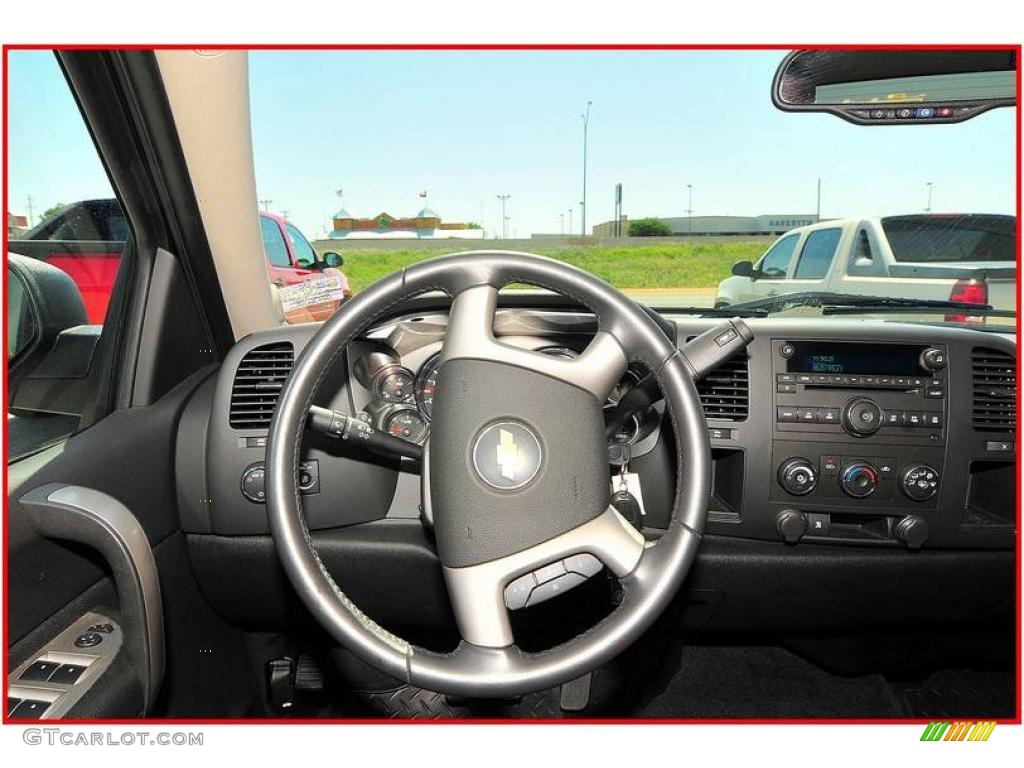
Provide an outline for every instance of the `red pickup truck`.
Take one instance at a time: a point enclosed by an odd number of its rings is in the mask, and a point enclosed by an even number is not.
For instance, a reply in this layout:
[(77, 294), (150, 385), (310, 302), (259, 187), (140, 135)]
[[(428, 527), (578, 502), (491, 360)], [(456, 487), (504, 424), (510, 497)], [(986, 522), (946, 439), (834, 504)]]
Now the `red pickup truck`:
[[(10, 251), (42, 260), (63, 270), (74, 280), (82, 296), (90, 323), (103, 324), (121, 259), (123, 247), (130, 233), (126, 220), (116, 199), (83, 200), (67, 206), (26, 233), (22, 239), (8, 241)], [(337, 270), (343, 263), (339, 254), (328, 253), (321, 257), (297, 227), (275, 213), (260, 212), (262, 242), (267, 259), (268, 275), (271, 282), (282, 288), (318, 278), (326, 270)], [(334, 313), (341, 304), (341, 299), (321, 303), (287, 315), (289, 320), (322, 320)], [(342, 283), (345, 298), (351, 293), (343, 276)]]

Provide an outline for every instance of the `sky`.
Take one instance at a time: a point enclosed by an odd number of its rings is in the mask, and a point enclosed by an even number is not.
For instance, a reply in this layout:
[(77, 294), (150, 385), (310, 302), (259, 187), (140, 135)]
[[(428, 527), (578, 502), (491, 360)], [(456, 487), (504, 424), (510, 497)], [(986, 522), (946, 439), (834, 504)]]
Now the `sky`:
[[(427, 204), (446, 221), (479, 221), (490, 238), (500, 225), (500, 195), (507, 195), (508, 236), (559, 232), (570, 223), (579, 232), (583, 141), (582, 114), (592, 100), (588, 136), (587, 227), (613, 218), (613, 185), (623, 183), (623, 212), (631, 218), (686, 215), (688, 186), (692, 185), (693, 215), (813, 214), (818, 177), (822, 179), (822, 217), (867, 216), (921, 211), (927, 203), (927, 181), (933, 184), (933, 211), (1015, 212), (1015, 141), (1013, 109), (996, 110), (958, 125), (865, 128), (828, 115), (783, 113), (770, 104), (770, 84), (783, 51), (402, 51), (257, 51), (250, 54), (250, 92), (257, 189), (272, 211), (285, 212), (311, 239), (323, 236), (342, 201), (355, 217), (414, 215), (423, 204), (419, 192), (428, 191)], [(9, 208), (24, 214), (31, 194), (36, 215), (53, 204), (111, 195), (110, 186), (51, 53), (18, 51), (9, 53)]]

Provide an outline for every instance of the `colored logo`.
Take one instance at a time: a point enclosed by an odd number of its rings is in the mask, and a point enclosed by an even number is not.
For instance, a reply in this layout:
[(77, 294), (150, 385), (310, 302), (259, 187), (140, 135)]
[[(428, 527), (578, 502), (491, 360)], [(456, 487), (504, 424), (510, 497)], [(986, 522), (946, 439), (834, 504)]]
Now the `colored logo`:
[(996, 721), (957, 721), (953, 722), (930, 722), (921, 737), (920, 741), (987, 741), (996, 725)]
[(479, 476), (490, 486), (503, 490), (509, 490), (521, 487), (530, 482), (540, 470), (542, 454), (539, 440), (529, 428), (519, 422), (503, 422), (486, 427), (477, 438), (473, 452), (473, 462)]

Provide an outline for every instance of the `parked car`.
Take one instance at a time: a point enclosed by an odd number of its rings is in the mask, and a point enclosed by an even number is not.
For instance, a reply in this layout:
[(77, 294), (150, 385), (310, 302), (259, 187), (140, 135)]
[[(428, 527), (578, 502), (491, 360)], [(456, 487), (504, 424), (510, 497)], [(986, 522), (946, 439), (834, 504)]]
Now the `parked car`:
[[(44, 261), (65, 271), (74, 281), (83, 297), (89, 324), (103, 324), (125, 244), (130, 232), (121, 207), (114, 198), (82, 201), (66, 206), (28, 231), (22, 239), (10, 241), (10, 251)], [(342, 259), (337, 253), (328, 253), (321, 257), (298, 228), (282, 217), (269, 212), (261, 212), (259, 219), (270, 281), (280, 288), (303, 283), (341, 267)], [(290, 320), (324, 320), (335, 312), (340, 304), (342, 297), (302, 308), (298, 318), (289, 316)], [(342, 279), (338, 281), (347, 291), (347, 282)]]
[(999, 309), (1014, 309), (1016, 290), (1016, 218), (1008, 215), (980, 214), (913, 214), (877, 218), (829, 220), (791, 230), (782, 235), (755, 264), (742, 260), (733, 266), (731, 276), (720, 283), (714, 305), (720, 307), (783, 294), (812, 291), (832, 292), (845, 294), (961, 301), (990, 305)]

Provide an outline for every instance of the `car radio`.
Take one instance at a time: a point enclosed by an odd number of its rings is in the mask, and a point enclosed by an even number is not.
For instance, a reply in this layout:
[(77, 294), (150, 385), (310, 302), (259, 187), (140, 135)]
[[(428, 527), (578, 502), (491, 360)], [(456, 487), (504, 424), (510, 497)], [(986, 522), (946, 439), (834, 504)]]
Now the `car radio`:
[(803, 341), (792, 342), (783, 340), (773, 343), (773, 372), (775, 388), (775, 424), (777, 433), (845, 433), (855, 438), (898, 437), (900, 442), (931, 444), (941, 441), (945, 418), (947, 352), (942, 346)]

